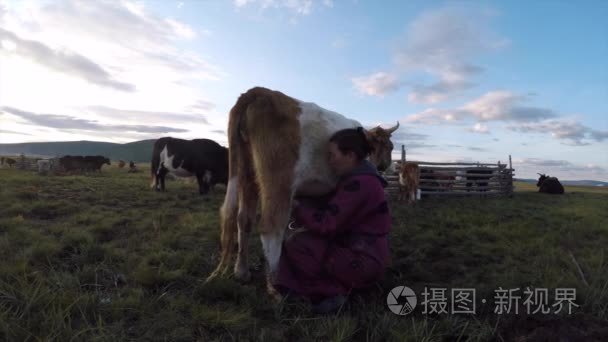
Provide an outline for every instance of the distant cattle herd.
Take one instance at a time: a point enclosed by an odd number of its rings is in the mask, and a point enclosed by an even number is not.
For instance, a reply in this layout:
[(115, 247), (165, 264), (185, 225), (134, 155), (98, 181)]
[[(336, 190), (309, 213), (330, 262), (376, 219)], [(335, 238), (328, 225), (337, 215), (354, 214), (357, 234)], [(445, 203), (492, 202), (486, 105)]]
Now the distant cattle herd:
[[(205, 195), (214, 184), (222, 184), (227, 185), (228, 169), (228, 149), (209, 139), (200, 139), (186, 140), (167, 137), (162, 137), (155, 142), (151, 158), (151, 187), (159, 191), (165, 191), (165, 179), (169, 174), (173, 177), (195, 177), (198, 183), (199, 193)], [(485, 192), (492, 175), (492, 170), (484, 170), (483, 167), (465, 171), (459, 177), (432, 170), (421, 168), (416, 164), (411, 162), (406, 162), (405, 167), (401, 169), (401, 161), (396, 161), (393, 170), (397, 176), (398, 193), (397, 198), (412, 203), (420, 198), (420, 181), (434, 188), (425, 191), (449, 191), (453, 185), (453, 181), (459, 178), (465, 179), (467, 191)], [(101, 172), (102, 165), (111, 165), (110, 159), (102, 155), (90, 156), (78, 156), (66, 155), (59, 158), (37, 159), (30, 163), (29, 169), (36, 169), (39, 174), (62, 173), (71, 174), (80, 173)], [(539, 178), (537, 182), (538, 192), (550, 194), (564, 194), (564, 188), (558, 178), (539, 173)], [(9, 168), (16, 168), (21, 165), (19, 161), (25, 159), (23, 155), (19, 157), (0, 157), (0, 167)], [(140, 172), (136, 164), (129, 160), (127, 173), (135, 173)], [(123, 169), (127, 164), (124, 160), (117, 160), (118, 169)]]

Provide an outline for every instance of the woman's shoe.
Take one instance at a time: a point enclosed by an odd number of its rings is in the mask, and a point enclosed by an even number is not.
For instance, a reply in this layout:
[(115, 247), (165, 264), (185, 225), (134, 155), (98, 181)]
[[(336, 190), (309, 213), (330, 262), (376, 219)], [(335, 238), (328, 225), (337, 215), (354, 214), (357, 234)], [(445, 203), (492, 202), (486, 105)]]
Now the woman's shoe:
[(333, 313), (337, 311), (346, 303), (347, 299), (346, 297), (342, 295), (327, 298), (316, 304), (312, 308), (314, 313), (320, 314), (324, 314)]

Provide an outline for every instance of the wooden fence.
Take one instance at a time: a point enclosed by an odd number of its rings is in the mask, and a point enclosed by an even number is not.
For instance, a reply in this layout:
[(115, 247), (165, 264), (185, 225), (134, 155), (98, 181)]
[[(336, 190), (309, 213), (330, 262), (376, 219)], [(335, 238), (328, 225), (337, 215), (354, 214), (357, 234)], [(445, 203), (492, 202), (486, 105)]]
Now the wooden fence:
[(39, 160), (48, 159), (50, 158), (42, 158), (28, 157), (24, 155), (18, 156), (0, 156), (0, 157), (4, 157), (4, 162), (0, 167), (1, 168), (9, 168), (9, 166), (5, 159), (9, 158), (15, 160), (15, 164), (11, 167), (20, 170), (34, 171), (38, 171), (38, 167), (37, 162)]
[[(514, 170), (511, 163), (511, 156), (509, 156), (509, 165), (498, 162), (496, 164), (484, 163), (456, 162), (442, 162), (406, 161), (418, 164), (420, 169), (419, 188), (421, 192), (421, 197), (440, 196), (510, 196), (513, 192), (513, 184)], [(402, 147), (402, 159), (394, 161), (396, 173), (383, 175), (389, 183), (386, 191), (390, 194), (398, 193), (398, 166), (406, 160), (404, 147)]]

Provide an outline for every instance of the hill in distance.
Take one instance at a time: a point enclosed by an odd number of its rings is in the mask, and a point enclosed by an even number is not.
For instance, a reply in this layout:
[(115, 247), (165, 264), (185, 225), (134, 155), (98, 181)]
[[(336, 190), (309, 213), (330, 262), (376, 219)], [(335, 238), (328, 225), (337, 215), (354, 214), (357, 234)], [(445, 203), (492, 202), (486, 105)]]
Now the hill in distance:
[(55, 142), (28, 143), (8, 144), (0, 144), (0, 155), (18, 155), (22, 153), (29, 156), (60, 157), (66, 155), (102, 155), (113, 160), (121, 160), (139, 162), (150, 162), (152, 151), (155, 139), (150, 140), (144, 140), (122, 144), (105, 142), (85, 141)]

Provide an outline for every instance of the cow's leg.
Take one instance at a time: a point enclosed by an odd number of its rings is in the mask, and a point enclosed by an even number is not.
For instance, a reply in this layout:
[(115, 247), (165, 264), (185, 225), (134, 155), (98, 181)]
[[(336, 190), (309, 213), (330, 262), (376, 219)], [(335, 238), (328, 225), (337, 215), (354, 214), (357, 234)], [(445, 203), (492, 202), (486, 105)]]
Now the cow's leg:
[(160, 182), (160, 191), (165, 192), (165, 180), (166, 172), (164, 172), (164, 168), (161, 168), (161, 169), (157, 175), (157, 177)]
[[(264, 253), (268, 264), (268, 268), (267, 272), (269, 285), (274, 281), (281, 253), (281, 249), (285, 230), (289, 222), (292, 198), (291, 180), (283, 180), (281, 185), (281, 179), (277, 182), (271, 183), (267, 189), (261, 189), (261, 213), (260, 232)], [(273, 289), (270, 285), (269, 289)]]
[(238, 230), (238, 252), (234, 269), (235, 277), (239, 280), (244, 282), (249, 281), (251, 276), (248, 264), (248, 249), (250, 232), (255, 224), (258, 199), (257, 187), (253, 178), (245, 179), (240, 180), (239, 205), (237, 220)]
[(197, 173), (196, 175), (197, 181), (199, 188), (199, 194), (204, 195), (209, 191), (209, 184), (206, 177), (201, 173)]
[(233, 254), (235, 240), (235, 236), (238, 230), (237, 218), (238, 208), (238, 190), (239, 186), (238, 181), (238, 177), (234, 175), (228, 182), (226, 193), (223, 204), (220, 210), (221, 230), (221, 236), (220, 240), (221, 246), (221, 252), (220, 259), (216, 268), (208, 277), (205, 281), (209, 281), (219, 276), (223, 276), (229, 268), (229, 264), (232, 258)]

